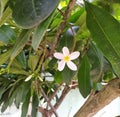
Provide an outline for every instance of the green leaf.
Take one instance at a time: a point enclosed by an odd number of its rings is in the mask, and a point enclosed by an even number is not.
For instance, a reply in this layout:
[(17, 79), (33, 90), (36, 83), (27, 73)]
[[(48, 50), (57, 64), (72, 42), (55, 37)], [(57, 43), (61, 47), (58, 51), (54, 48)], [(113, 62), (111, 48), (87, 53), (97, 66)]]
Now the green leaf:
[(87, 26), (90, 31), (94, 41), (95, 41), (97, 45), (101, 50), (104, 55), (109, 61), (111, 63), (114, 70), (116, 74), (120, 77), (120, 23), (115, 19), (108, 13), (102, 9), (98, 8), (98, 7), (91, 4), (87, 2), (86, 1), (86, 6), (87, 16), (86, 23), (87, 21)]
[(2, 54), (0, 54), (0, 59), (1, 57), (0, 64), (1, 65), (6, 62), (9, 58), (12, 50), (11, 49), (6, 52)]
[(2, 78), (0, 76), (0, 101), (2, 97), (5, 92), (9, 89), (8, 86), (10, 85), (10, 81), (8, 79)]
[(63, 82), (62, 73), (63, 72), (57, 71), (56, 70), (54, 77), (56, 83), (61, 84)]
[(26, 117), (26, 116), (28, 109), (28, 108), (30, 102), (31, 92), (30, 90), (27, 94), (25, 101), (23, 102), (22, 109), (21, 117)]
[(39, 45), (43, 38), (48, 28), (48, 27), (50, 24), (55, 14), (54, 12), (50, 17), (43, 22), (37, 27), (36, 28), (33, 36), (32, 43), (33, 48), (36, 50), (38, 49)]
[[(76, 34), (77, 30), (78, 32), (79, 27), (77, 26), (72, 26), (74, 27), (69, 28), (64, 34), (62, 38), (60, 39), (58, 47), (59, 47), (59, 50), (62, 50), (63, 47), (66, 46), (70, 49), (74, 49), (72, 48), (74, 45), (74, 38), (75, 40), (74, 36), (76, 36), (74, 34)], [(74, 32), (74, 33), (73, 35), (73, 30)], [(72, 30), (70, 29), (72, 28)]]
[(9, 69), (9, 73), (17, 74), (21, 75), (20, 74), (27, 76), (29, 76), (29, 72), (26, 71), (20, 63), (21, 62), (17, 61), (17, 59), (14, 59), (14, 60)]
[(5, 93), (4, 91), (4, 95), (3, 93), (1, 100), (0, 98), (0, 104), (2, 104), (1, 112), (4, 112), (7, 108), (9, 105), (9, 99), (8, 101), (9, 97), (8, 99), (9, 91), (8, 89)]
[(24, 47), (26, 43), (30, 37), (32, 30), (23, 30), (20, 35), (19, 38), (18, 38), (16, 43), (14, 47), (13, 48), (12, 52), (11, 57), (10, 56), (11, 61), (21, 52)]
[(18, 0), (14, 2), (16, 3), (15, 4), (13, 8), (12, 6), (13, 15), (12, 13), (13, 17), (13, 18), (18, 25), (26, 29), (31, 28), (32, 28), (37, 25), (39, 24), (47, 18), (53, 11), (57, 6), (59, 2), (59, 0)]
[(21, 93), (17, 93), (15, 100), (15, 103), (16, 107), (19, 107), (20, 103), (26, 101), (24, 100), (28, 97), (26, 97), (28, 92), (29, 91), (31, 86), (31, 82), (23, 82), (19, 87), (17, 90), (17, 92), (19, 92)]
[(6, 99), (3, 104), (1, 110), (1, 112), (4, 112), (7, 108), (9, 105), (9, 101), (10, 100)]
[(73, 15), (70, 16), (69, 21), (69, 22), (74, 23), (79, 20), (79, 19), (84, 12), (85, 11), (85, 7), (82, 8), (78, 7), (80, 8), (76, 8)]
[(68, 84), (70, 83), (70, 82), (74, 77), (76, 72), (71, 70), (66, 66), (65, 66), (64, 70), (62, 72), (63, 81)]
[(9, 106), (11, 106), (15, 100), (15, 99), (17, 95), (19, 91), (20, 93), (19, 89), (21, 88), (19, 88), (23, 83), (23, 79), (25, 79), (25, 77), (23, 76), (19, 76), (18, 79), (19, 80), (17, 80), (9, 86), (11, 86), (11, 88), (9, 92), (9, 98), (8, 96), (9, 102)]
[(25, 53), (23, 50), (16, 58), (17, 62), (18, 61), (22, 68), (26, 69), (27, 67), (27, 62), (26, 58)]
[(32, 100), (32, 117), (36, 117), (37, 113), (37, 112), (38, 108), (37, 110), (39, 103), (39, 102), (37, 94), (34, 92)]
[(37, 55), (31, 55), (29, 56), (28, 65), (33, 72), (36, 68), (38, 64), (39, 58), (39, 56)]
[(86, 98), (89, 94), (91, 90), (91, 86), (90, 73), (90, 64), (89, 64), (87, 56), (85, 55), (82, 59), (82, 61), (80, 67), (78, 71), (78, 79), (79, 89), (83, 97)]
[(101, 77), (102, 79), (103, 67), (103, 59), (104, 59), (103, 55), (99, 49), (97, 48), (95, 44), (91, 42), (89, 45), (89, 49), (87, 53), (87, 55), (89, 59), (89, 61), (91, 65), (91, 69), (90, 73), (91, 79), (93, 82), (97, 82), (100, 81)]
[(9, 18), (10, 18), (12, 14), (12, 10), (8, 7), (7, 7), (4, 12), (0, 20), (0, 26), (1, 26), (5, 23), (6, 23)]
[(11, 40), (16, 40), (16, 36), (14, 31), (13, 30), (13, 29), (6, 25), (4, 25), (0, 27), (0, 46), (6, 45), (11, 42), (13, 41)]
[(21, 75), (19, 74), (23, 75), (28, 76), (30, 75), (29, 72), (28, 72), (21, 68), (19, 68), (12, 66), (11, 68), (10, 66), (9, 72), (11, 73)]
[(0, 17), (1, 19), (4, 9), (5, 6), (8, 1), (9, 0), (0, 0)]

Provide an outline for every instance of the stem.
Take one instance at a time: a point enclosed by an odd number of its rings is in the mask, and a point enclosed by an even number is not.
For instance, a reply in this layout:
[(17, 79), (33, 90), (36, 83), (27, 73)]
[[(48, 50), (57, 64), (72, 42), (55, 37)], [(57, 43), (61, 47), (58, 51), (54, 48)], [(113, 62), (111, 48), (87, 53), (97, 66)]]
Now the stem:
[(72, 28), (71, 24), (69, 24), (69, 26), (72, 32), (74, 40), (73, 45), (71, 52), (73, 52), (75, 48), (76, 42), (76, 38), (75, 37), (76, 33), (75, 32)]
[(43, 54), (40, 60), (39, 65), (36, 71), (37, 74), (41, 68), (42, 65), (44, 60), (46, 51), (46, 47), (45, 46), (43, 53)]

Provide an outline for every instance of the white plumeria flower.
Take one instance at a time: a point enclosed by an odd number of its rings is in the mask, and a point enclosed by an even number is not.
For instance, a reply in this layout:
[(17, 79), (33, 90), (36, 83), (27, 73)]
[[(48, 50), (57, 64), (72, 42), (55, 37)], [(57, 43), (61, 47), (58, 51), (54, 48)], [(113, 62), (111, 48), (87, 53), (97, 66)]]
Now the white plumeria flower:
[(79, 57), (80, 53), (80, 52), (77, 51), (73, 52), (70, 54), (69, 49), (67, 47), (63, 47), (62, 51), (63, 53), (56, 52), (54, 53), (54, 57), (58, 59), (59, 60), (61, 61), (58, 61), (58, 70), (61, 71), (63, 70), (66, 64), (67, 64), (68, 68), (74, 71), (78, 70), (77, 69), (77, 66), (70, 60), (73, 60)]

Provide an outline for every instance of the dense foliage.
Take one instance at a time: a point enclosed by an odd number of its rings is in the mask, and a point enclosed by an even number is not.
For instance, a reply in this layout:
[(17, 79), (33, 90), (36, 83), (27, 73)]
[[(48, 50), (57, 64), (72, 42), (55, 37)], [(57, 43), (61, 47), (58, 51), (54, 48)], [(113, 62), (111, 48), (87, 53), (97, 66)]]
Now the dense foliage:
[[(91, 3), (85, 0), (83, 4), (78, 1), (74, 6), (69, 6), (69, 0), (13, 0), (1, 0), (0, 3), (0, 103), (2, 107), (2, 112), (4, 112), (8, 106), (11, 106), (14, 102), (18, 109), (22, 102), (22, 113), (21, 117), (26, 117), (30, 100), (32, 104), (32, 111), (31, 115), (35, 117), (37, 112), (37, 108), (39, 105), (39, 101), (45, 98), (43, 94), (45, 93), (49, 99), (52, 95), (61, 84), (65, 83), (67, 87), (73, 81), (78, 81), (78, 86), (83, 97), (87, 97), (90, 93), (92, 89), (99, 90), (102, 88), (101, 82), (108, 82), (116, 76), (120, 77), (120, 12), (120, 0), (95, 0)], [(57, 68), (57, 59), (53, 56), (55, 52), (62, 52), (62, 47), (68, 47), (71, 53), (75, 51), (79, 51), (81, 56), (73, 62), (77, 65), (77, 71), (70, 70), (67, 66), (60, 72)], [(56, 95), (56, 101), (59, 101), (58, 97)], [(71, 12), (69, 7), (73, 7)], [(70, 14), (68, 17), (66, 13)]]

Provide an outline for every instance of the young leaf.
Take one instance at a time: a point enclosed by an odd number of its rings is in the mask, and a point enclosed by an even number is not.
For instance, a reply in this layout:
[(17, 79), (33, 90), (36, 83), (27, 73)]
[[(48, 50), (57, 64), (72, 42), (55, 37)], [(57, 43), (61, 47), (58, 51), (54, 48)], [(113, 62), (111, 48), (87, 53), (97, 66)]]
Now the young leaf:
[(87, 16), (86, 20), (87, 26), (90, 31), (94, 41), (95, 41), (98, 47), (100, 48), (104, 55), (110, 62), (111, 63), (114, 70), (116, 74), (120, 77), (120, 23), (108, 13), (102, 9), (98, 8), (98, 7), (91, 4), (87, 2), (85, 4), (86, 6)]
[(90, 73), (90, 64), (89, 64), (87, 56), (85, 55), (82, 59), (82, 61), (80, 67), (78, 71), (78, 79), (79, 89), (81, 93), (84, 98), (88, 96), (91, 90), (91, 86)]
[(25, 29), (32, 28), (40, 23), (46, 19), (53, 11), (56, 7), (59, 2), (59, 0), (18, 0), (14, 2), (16, 3), (15, 4), (13, 8), (12, 6), (13, 15), (12, 13), (13, 17), (13, 18), (17, 24)]

